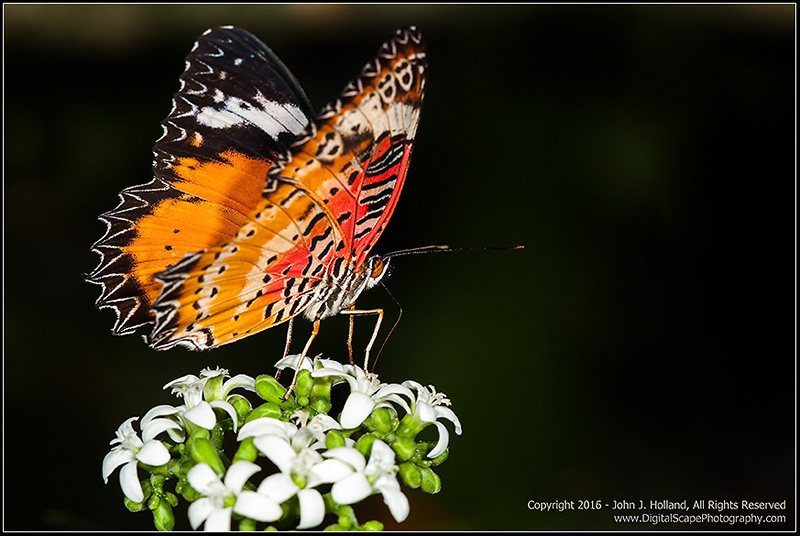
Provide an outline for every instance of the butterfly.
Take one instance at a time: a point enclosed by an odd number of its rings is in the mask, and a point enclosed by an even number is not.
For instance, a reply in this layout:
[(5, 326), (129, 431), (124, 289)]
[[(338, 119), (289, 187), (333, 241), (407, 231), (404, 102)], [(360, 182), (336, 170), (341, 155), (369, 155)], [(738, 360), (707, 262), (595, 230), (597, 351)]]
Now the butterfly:
[(270, 49), (250, 33), (236, 27), (218, 27), (203, 33), (188, 56), (180, 87), (154, 149), (154, 177), (150, 182), (122, 190), (118, 207), (99, 216), (107, 226), (106, 234), (91, 247), (102, 259), (86, 280), (102, 287), (96, 306), (116, 312), (113, 334), (125, 335), (147, 327), (146, 343), (158, 351), (180, 345), (196, 351), (216, 348), (288, 321), (287, 352), (291, 334), (291, 321), (301, 314), (314, 324), (302, 355), (306, 354), (323, 318), (343, 313), (351, 317), (359, 315), (377, 315), (376, 327), (366, 352), (367, 356), (380, 326), (382, 310), (356, 310), (355, 301), (363, 291), (377, 284), (388, 270), (389, 257), (370, 254), (392, 215), (405, 180), (419, 122), (427, 71), (427, 57), (421, 33), (414, 27), (399, 29), (336, 99), (315, 116), (305, 94), (289, 70)]

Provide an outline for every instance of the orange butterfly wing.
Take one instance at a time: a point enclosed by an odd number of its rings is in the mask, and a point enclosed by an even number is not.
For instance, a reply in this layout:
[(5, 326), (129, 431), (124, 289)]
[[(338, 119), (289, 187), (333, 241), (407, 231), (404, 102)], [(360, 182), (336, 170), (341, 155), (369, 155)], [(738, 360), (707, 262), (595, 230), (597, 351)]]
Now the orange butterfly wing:
[(247, 221), (250, 213), (260, 200), (269, 170), (310, 122), (311, 106), (290, 72), (264, 44), (244, 30), (227, 27), (209, 30), (197, 42), (188, 57), (180, 91), (174, 96), (173, 109), (163, 123), (164, 133), (155, 146), (154, 180), (121, 192), (119, 206), (99, 218), (107, 224), (107, 233), (92, 247), (101, 257), (100, 264), (86, 279), (103, 287), (96, 304), (100, 308), (112, 308), (118, 316), (112, 332), (119, 335), (131, 333), (154, 320), (151, 307), (163, 287), (153, 276), (177, 263), (186, 255), (232, 239)]

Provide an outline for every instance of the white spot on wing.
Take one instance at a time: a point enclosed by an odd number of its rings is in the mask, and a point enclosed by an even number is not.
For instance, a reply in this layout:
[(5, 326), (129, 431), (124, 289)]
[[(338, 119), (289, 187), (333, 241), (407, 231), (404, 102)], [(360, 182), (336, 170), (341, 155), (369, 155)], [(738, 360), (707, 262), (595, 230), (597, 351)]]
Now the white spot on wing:
[(222, 129), (249, 124), (256, 126), (273, 137), (277, 137), (281, 133), (288, 131), (296, 135), (302, 134), (308, 124), (308, 119), (299, 107), (291, 103), (283, 104), (268, 99), (259, 93), (253, 101), (247, 101), (236, 97), (228, 96), (220, 99), (220, 94), (215, 94), (214, 100), (223, 104), (223, 108), (219, 110), (212, 107), (201, 107), (197, 109), (196, 119), (199, 124), (216, 129)]

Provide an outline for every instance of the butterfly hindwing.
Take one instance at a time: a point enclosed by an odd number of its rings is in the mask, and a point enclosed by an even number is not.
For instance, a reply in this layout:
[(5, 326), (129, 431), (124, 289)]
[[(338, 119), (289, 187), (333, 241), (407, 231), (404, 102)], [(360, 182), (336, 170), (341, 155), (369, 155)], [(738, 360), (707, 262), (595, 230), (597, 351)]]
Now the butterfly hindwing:
[(174, 98), (172, 111), (163, 123), (164, 133), (154, 146), (154, 179), (148, 183), (121, 191), (119, 206), (99, 218), (107, 224), (107, 233), (92, 247), (101, 257), (99, 265), (86, 279), (102, 287), (97, 307), (114, 309), (118, 317), (113, 329), (114, 334), (127, 334), (153, 321), (151, 306), (163, 287), (153, 276), (180, 262), (187, 255), (234, 238), (261, 197), (268, 173), (290, 142), (306, 129), (313, 114), (307, 99), (289, 71), (269, 49), (255, 37), (241, 29), (225, 27), (209, 30), (197, 42), (187, 58), (180, 89)]
[(153, 306), (157, 319), (149, 343), (159, 350), (180, 344), (197, 350), (214, 347), (269, 328), (307, 310), (315, 301), (324, 299), (331, 284), (348, 271), (358, 271), (392, 214), (405, 179), (421, 109), (427, 65), (422, 37), (415, 28), (399, 30), (393, 39), (384, 44), (376, 58), (366, 66), (359, 77), (348, 85), (337, 100), (327, 106), (270, 171), (260, 199), (231, 239), (191, 254), (155, 278), (165, 286)]

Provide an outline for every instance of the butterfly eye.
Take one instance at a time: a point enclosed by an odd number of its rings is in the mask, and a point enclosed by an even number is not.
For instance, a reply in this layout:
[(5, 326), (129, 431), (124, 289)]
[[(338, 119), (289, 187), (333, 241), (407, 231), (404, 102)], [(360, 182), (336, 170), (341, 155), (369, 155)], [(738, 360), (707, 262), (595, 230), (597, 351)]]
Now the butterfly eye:
[(375, 257), (372, 266), (372, 270), (370, 276), (373, 279), (378, 279), (382, 276), (386, 266), (382, 259), (379, 257)]

